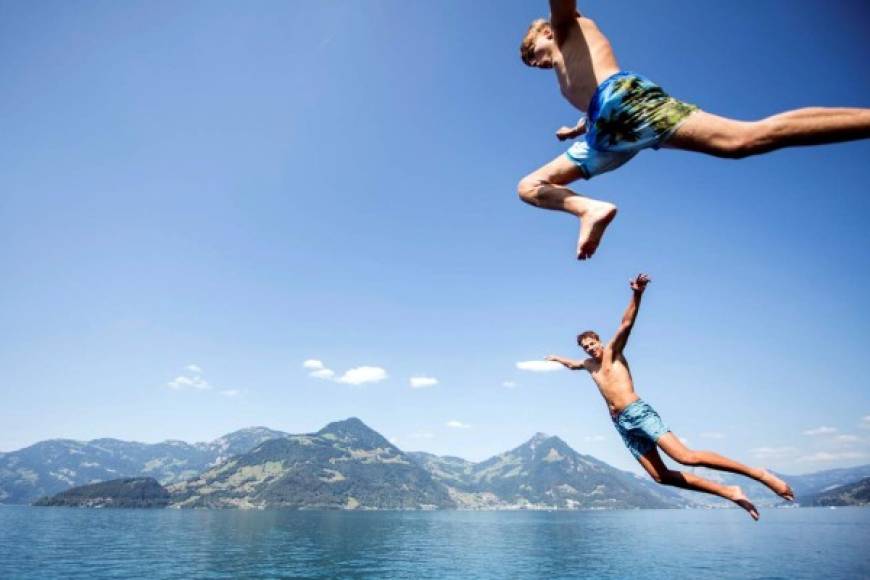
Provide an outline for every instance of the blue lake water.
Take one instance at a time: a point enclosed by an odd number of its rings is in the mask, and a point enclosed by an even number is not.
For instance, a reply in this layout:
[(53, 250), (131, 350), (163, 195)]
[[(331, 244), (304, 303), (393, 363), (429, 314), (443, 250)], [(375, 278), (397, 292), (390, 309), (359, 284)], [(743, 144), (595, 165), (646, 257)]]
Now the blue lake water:
[(329, 578), (341, 577), (452, 578), (870, 578), (870, 508), (764, 510), (757, 524), (739, 510), (665, 510), (561, 512), (344, 512), (117, 510), (15, 507), (0, 507), (0, 578), (254, 578), (258, 577)]

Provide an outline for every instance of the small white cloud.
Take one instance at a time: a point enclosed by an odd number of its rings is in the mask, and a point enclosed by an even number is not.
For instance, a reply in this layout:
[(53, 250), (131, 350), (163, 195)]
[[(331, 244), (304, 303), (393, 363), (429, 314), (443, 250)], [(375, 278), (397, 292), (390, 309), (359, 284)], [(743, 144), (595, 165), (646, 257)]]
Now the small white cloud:
[(870, 429), (870, 415), (865, 415), (867, 416), (862, 417), (861, 421), (860, 426), (865, 429)]
[(409, 382), (411, 387), (415, 389), (425, 388), (437, 385), (439, 381), (433, 377), (424, 377), (411, 377)]
[(311, 370), (316, 370), (325, 369), (324, 364), (322, 361), (315, 359), (308, 359), (303, 362), (302, 367)]
[(330, 379), (334, 377), (335, 373), (331, 369), (321, 368), (323, 369), (316, 370), (309, 373), (310, 377), (321, 379)]
[(191, 364), (184, 368), (193, 373), (201, 374), (203, 371), (201, 367), (195, 364)]
[(197, 376), (191, 377), (181, 375), (166, 384), (171, 388), (177, 390), (188, 388), (199, 390), (206, 390), (211, 388), (211, 385), (200, 377)]
[(585, 436), (584, 439), (585, 442), (598, 442), (603, 441), (607, 438), (606, 437), (602, 435), (594, 435), (590, 436)]
[(460, 421), (456, 420), (451, 420), (446, 423), (446, 427), (457, 429), (469, 429), (471, 426)]
[(392, 437), (388, 439), (389, 442), (394, 445), (397, 445), (399, 442), (400, 441), (398, 437)]
[(512, 381), (505, 381), (501, 383), (503, 387), (510, 389), (516, 388), (518, 385), (516, 382)]
[(861, 459), (868, 455), (865, 453), (850, 451), (843, 452), (820, 452), (810, 455), (802, 457), (797, 459), (798, 462), (827, 462), (840, 460)]
[(846, 434), (835, 436), (834, 440), (839, 443), (843, 443), (847, 444), (854, 443), (862, 441), (860, 437), (854, 435)]
[(220, 394), (226, 397), (231, 398), (238, 396), (241, 392), (237, 389), (225, 389), (220, 391)]
[(336, 380), (341, 383), (355, 385), (378, 382), (388, 378), (387, 372), (382, 367), (362, 366), (348, 370)]
[(755, 458), (762, 459), (773, 459), (790, 457), (796, 454), (798, 450), (793, 447), (784, 446), (782, 447), (759, 447), (751, 449), (750, 452)]
[(825, 426), (820, 426), (820, 427), (808, 429), (803, 432), (804, 435), (813, 436), (833, 434), (833, 433), (838, 432), (836, 428)]
[(699, 434), (701, 438), (712, 439), (725, 439), (725, 434), (718, 432), (703, 432)]
[(553, 361), (537, 360), (532, 360), (528, 361), (521, 361), (516, 363), (516, 368), (526, 371), (535, 372), (552, 372), (562, 370), (564, 367), (560, 364)]

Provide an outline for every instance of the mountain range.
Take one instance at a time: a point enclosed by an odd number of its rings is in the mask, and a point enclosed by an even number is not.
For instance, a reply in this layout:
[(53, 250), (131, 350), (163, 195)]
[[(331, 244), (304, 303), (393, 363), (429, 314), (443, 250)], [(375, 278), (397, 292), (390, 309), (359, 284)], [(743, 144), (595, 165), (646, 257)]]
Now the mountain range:
[[(356, 418), (331, 423), (316, 433), (294, 435), (259, 427), (238, 431), (208, 443), (189, 444), (175, 440), (152, 445), (107, 439), (84, 442), (57, 440), (42, 442), (21, 450), (0, 455), (0, 503), (26, 503), (81, 485), (123, 478), (155, 478), (168, 491), (170, 507), (215, 508), (371, 509), (565, 509), (668, 508), (717, 505), (714, 497), (657, 485), (649, 479), (616, 469), (589, 455), (580, 454), (561, 439), (539, 433), (520, 446), (478, 463), (454, 457), (402, 451)], [(854, 483), (870, 474), (870, 465), (857, 468), (822, 472), (801, 476), (785, 476), (800, 498)], [(779, 503), (778, 497), (748, 479), (716, 472), (707, 473), (727, 483), (738, 480), (753, 500), (769, 505)], [(60, 499), (61, 506), (76, 502), (76, 497), (90, 498), (97, 491), (89, 490)]]

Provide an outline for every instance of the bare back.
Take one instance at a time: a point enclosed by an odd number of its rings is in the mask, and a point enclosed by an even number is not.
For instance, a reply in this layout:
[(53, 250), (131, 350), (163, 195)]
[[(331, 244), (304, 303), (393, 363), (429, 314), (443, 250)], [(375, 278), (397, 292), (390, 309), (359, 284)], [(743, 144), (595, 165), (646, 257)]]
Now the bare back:
[(607, 78), (620, 70), (609, 41), (590, 18), (578, 16), (575, 21), (556, 32), (556, 40), (562, 57), (553, 63), (563, 96), (577, 108), (585, 112), (598, 85)]
[(623, 355), (616, 355), (611, 362), (611, 354), (606, 352), (601, 361), (590, 358), (585, 361), (584, 366), (589, 372), (598, 387), (601, 394), (607, 403), (610, 412), (613, 417), (631, 403), (639, 398), (634, 391), (633, 381), (627, 361)]

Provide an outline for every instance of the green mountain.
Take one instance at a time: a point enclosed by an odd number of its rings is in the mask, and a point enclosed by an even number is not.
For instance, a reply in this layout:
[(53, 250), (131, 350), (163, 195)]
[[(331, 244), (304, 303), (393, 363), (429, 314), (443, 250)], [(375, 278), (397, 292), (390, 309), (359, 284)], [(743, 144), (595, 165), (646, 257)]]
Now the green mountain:
[(174, 507), (333, 509), (431, 509), (456, 507), (445, 487), (434, 480), (429, 473), (379, 434), (354, 417), (348, 420), (331, 423), (317, 433), (297, 435), (268, 441), (248, 452), (206, 471), (196, 478), (169, 486)]
[(440, 457), (423, 453), (412, 453), (411, 456), (437, 480), (447, 486), (451, 496), (460, 507), (469, 508), (503, 509), (520, 508), (530, 509), (651, 508), (669, 508), (686, 506), (688, 502), (667, 488), (663, 488), (627, 472), (620, 471), (590, 456), (580, 454), (559, 438), (538, 433), (523, 445), (479, 463), (474, 463), (453, 457)]
[(41, 506), (88, 507), (111, 508), (160, 508), (167, 507), (170, 499), (170, 493), (153, 478), (127, 478), (76, 487), (50, 497), (43, 497), (32, 505)]
[(63, 439), (43, 441), (21, 450), (0, 454), (0, 503), (15, 504), (27, 504), (42, 496), (49, 496), (76, 486), (126, 477), (152, 477), (164, 484), (188, 479), (234, 455), (247, 451), (266, 440), (286, 436), (288, 434), (260, 427), (237, 431), (210, 442), (190, 444), (182, 441), (170, 441), (154, 444), (121, 441), (114, 439), (100, 439), (83, 442)]
[(845, 485), (837, 486), (805, 498), (803, 502), (808, 505), (821, 506), (863, 506), (870, 505), (870, 477), (866, 477), (860, 481)]

